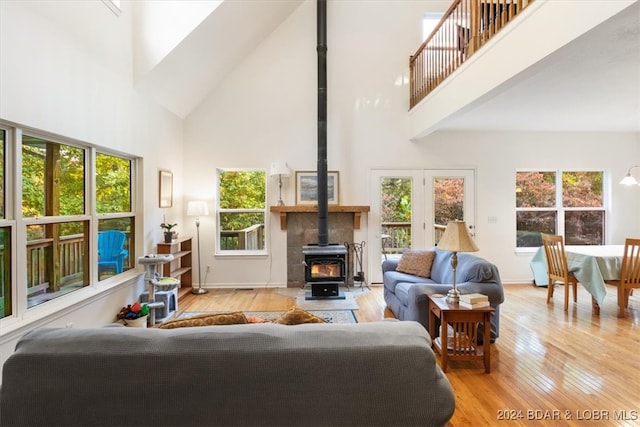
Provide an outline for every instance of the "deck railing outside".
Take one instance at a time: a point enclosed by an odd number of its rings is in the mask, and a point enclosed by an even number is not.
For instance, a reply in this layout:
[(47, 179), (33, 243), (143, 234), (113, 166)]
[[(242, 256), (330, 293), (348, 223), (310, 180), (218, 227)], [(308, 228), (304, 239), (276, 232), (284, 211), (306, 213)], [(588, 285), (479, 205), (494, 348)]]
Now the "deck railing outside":
[(224, 230), (220, 232), (220, 245), (222, 250), (259, 250), (264, 248), (264, 224), (256, 224), (241, 230)]
[[(75, 287), (83, 285), (84, 269), (86, 253), (85, 252), (85, 240), (82, 234), (66, 236), (60, 238), (58, 249), (60, 256), (59, 268), (60, 274), (60, 287), (71, 286)], [(44, 238), (27, 242), (27, 295), (30, 296), (45, 292), (58, 291), (53, 289), (49, 289), (51, 285), (51, 279), (47, 270), (46, 259), (47, 261), (47, 251), (51, 250), (53, 243), (53, 239), (49, 238)], [(125, 259), (125, 269), (130, 268), (131, 264), (130, 259)], [(125, 247), (129, 247), (129, 234), (125, 243)]]
[[(382, 252), (384, 257), (395, 254), (402, 254), (403, 251), (411, 247), (411, 223), (407, 222), (384, 222), (382, 225)], [(433, 232), (434, 234), (434, 241), (438, 242), (442, 236), (446, 228), (446, 225), (435, 224)]]
[(454, 0), (453, 2), (431, 34), (420, 46), (416, 52), (410, 59), (410, 109), (416, 105), (469, 58), (474, 53), (534, 0)]

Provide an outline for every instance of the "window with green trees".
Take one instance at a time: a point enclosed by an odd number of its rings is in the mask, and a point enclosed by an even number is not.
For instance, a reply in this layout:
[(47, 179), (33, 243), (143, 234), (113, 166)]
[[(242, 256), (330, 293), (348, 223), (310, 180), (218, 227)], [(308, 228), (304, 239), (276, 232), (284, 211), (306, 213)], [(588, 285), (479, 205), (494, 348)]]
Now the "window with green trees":
[[(132, 160), (125, 158), (103, 153), (96, 153), (96, 212), (99, 216), (98, 223), (98, 273), (99, 279), (104, 279), (123, 272), (134, 267), (133, 251), (135, 238), (134, 227), (135, 223), (132, 211)], [(120, 232), (123, 238), (117, 238), (118, 233), (112, 232)], [(115, 243), (120, 246), (114, 248)]]
[(266, 190), (266, 171), (251, 169), (218, 169), (218, 210), (217, 214), (218, 228), (218, 251), (222, 253), (230, 251), (235, 254), (245, 251), (252, 253), (265, 250)]
[(381, 234), (383, 237), (383, 244), (384, 252), (389, 254), (400, 253), (407, 249), (411, 249), (411, 239), (412, 191), (413, 182), (411, 178), (403, 177), (383, 177), (381, 184)]
[(540, 233), (559, 234), (564, 236), (566, 245), (602, 245), (605, 240), (605, 189), (603, 181), (604, 173), (600, 171), (525, 171), (516, 173), (516, 209), (517, 231), (517, 247), (538, 247), (542, 245)]
[[(0, 226), (0, 318), (12, 315), (11, 268), (11, 228), (8, 226)], [(0, 223), (5, 222), (6, 218), (5, 209), (5, 190), (6, 186), (5, 179), (6, 147), (6, 137), (7, 133), (5, 129), (0, 129)]]
[[(32, 307), (83, 287), (89, 284), (88, 256), (89, 250), (89, 222), (85, 215), (85, 150), (81, 148), (46, 140), (41, 138), (24, 134), (22, 140), (22, 215), (26, 224), (27, 246), (27, 295), (28, 307)], [(66, 220), (68, 216), (80, 217), (80, 220)]]

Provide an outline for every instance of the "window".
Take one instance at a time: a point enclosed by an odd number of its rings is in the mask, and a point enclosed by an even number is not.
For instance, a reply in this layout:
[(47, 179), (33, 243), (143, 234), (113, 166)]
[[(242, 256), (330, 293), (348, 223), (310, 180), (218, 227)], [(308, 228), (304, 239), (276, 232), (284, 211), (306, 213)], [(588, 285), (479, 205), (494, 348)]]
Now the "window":
[[(0, 318), (12, 315), (11, 270), (11, 228), (7, 226), (0, 226)], [(6, 186), (5, 177), (6, 147), (6, 137), (7, 133), (5, 129), (0, 129), (0, 224), (6, 222), (5, 207), (5, 190)]]
[(540, 233), (559, 234), (564, 236), (567, 245), (595, 245), (604, 244), (605, 237), (604, 178), (603, 171), (527, 171), (516, 173), (516, 201), (517, 247), (541, 247)]
[(412, 192), (413, 180), (409, 177), (383, 177), (381, 180), (381, 205), (380, 209), (381, 215), (381, 230), (383, 254), (400, 254), (405, 250), (411, 248), (412, 212)]
[(217, 215), (218, 245), (217, 249), (219, 253), (230, 253), (237, 254), (248, 253), (252, 254), (265, 252), (265, 237), (266, 203), (266, 170), (234, 169), (218, 169), (218, 200)]
[[(88, 260), (89, 248), (89, 220), (85, 215), (85, 150), (80, 148), (54, 142), (25, 134), (22, 139), (22, 213), (27, 229), (27, 281), (26, 288), (28, 307), (53, 299), (89, 284)], [(67, 221), (68, 216), (81, 217), (80, 220)]]
[[(103, 279), (133, 268), (136, 257), (134, 240), (136, 217), (134, 192), (136, 159), (100, 152), (86, 144), (32, 130), (25, 130), (0, 121), (0, 318), (19, 317), (29, 309), (39, 310), (45, 302), (58, 299), (87, 287), (97, 278)], [(101, 247), (95, 231), (114, 230), (125, 233), (123, 248), (119, 252), (122, 256), (119, 267), (99, 268)], [(55, 304), (41, 310), (57, 310), (60, 306)], [(21, 194), (20, 198), (6, 197), (12, 194)]]
[[(135, 261), (132, 257), (134, 245), (134, 217), (131, 211), (132, 201), (131, 185), (132, 181), (132, 160), (103, 153), (96, 153), (96, 212), (98, 216), (98, 275), (99, 279), (104, 279), (135, 267)], [(111, 230), (117, 231), (124, 234), (124, 243), (117, 239), (109, 239), (105, 237), (114, 233), (101, 234)], [(111, 247), (116, 243), (118, 247)]]

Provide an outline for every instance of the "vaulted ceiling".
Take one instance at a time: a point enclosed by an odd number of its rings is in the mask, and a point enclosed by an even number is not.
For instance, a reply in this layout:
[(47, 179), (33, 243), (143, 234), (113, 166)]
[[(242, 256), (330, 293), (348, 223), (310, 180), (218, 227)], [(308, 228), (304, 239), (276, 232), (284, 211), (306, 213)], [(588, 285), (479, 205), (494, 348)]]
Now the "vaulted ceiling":
[[(481, 130), (485, 129), (532, 130), (640, 131), (640, 0), (636, 2), (622, 12), (540, 61), (439, 125), (439, 129)], [(136, 80), (137, 87), (147, 92), (168, 109), (181, 117), (187, 117), (205, 97), (211, 94), (240, 61), (291, 15), (303, 1), (297, 0), (254, 0), (228, 1), (222, 3), (149, 72)], [(25, 2), (48, 20), (53, 19), (76, 37), (80, 37), (95, 50), (97, 46), (104, 55), (123, 55), (112, 44), (106, 45), (105, 32), (114, 29), (113, 15), (99, 2), (82, 2), (62, 0), (54, 2)], [(110, 38), (119, 38), (123, 44), (131, 32), (123, 32), (124, 36), (110, 33)], [(78, 19), (78, 11), (97, 19)]]

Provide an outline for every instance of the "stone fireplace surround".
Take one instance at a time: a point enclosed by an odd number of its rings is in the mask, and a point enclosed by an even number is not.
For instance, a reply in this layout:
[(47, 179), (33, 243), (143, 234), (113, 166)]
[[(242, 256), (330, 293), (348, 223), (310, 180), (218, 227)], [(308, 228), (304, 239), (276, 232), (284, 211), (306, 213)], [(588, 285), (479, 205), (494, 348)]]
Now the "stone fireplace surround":
[[(281, 228), (287, 230), (287, 288), (302, 288), (305, 284), (302, 247), (306, 245), (318, 243), (318, 221), (317, 206), (272, 206), (270, 211), (281, 215)], [(343, 244), (353, 242), (354, 236), (354, 230), (360, 227), (360, 215), (369, 211), (369, 206), (339, 206), (331, 205), (329, 209), (328, 221), (329, 243)]]

